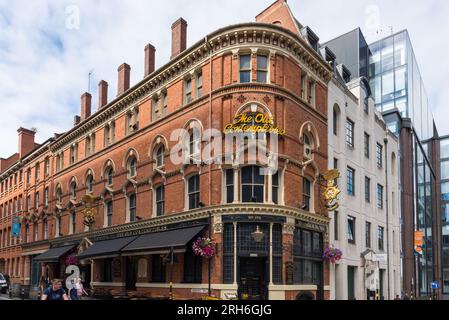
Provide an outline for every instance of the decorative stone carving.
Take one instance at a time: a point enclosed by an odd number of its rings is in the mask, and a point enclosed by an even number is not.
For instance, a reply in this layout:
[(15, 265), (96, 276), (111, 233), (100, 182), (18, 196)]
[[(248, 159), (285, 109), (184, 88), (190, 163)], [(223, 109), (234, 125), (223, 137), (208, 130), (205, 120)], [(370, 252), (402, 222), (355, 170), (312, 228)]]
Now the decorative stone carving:
[(286, 224), (283, 224), (283, 234), (293, 235), (295, 230), (295, 224), (288, 223), (284, 223)]

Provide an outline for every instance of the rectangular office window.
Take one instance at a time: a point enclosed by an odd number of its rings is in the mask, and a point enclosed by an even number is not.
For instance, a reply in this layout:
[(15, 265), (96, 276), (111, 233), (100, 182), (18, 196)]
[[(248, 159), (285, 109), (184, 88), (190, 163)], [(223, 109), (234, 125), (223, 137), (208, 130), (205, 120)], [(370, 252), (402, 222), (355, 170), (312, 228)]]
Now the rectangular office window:
[(249, 55), (240, 55), (240, 71), (239, 69), (240, 75), (240, 83), (247, 83), (251, 82), (251, 55), (247, 54)]
[(370, 187), (371, 187), (370, 185), (371, 179), (367, 177), (365, 177), (365, 201), (369, 203), (370, 201)]
[(347, 119), (346, 126), (346, 144), (352, 148), (354, 147), (354, 122), (349, 119)]
[(383, 209), (383, 186), (379, 184), (377, 186), (377, 206), (379, 209)]
[(367, 248), (371, 248), (371, 224), (370, 222), (366, 222), (366, 228), (365, 232), (366, 240), (366, 246)]
[(378, 168), (382, 168), (383, 164), (383, 146), (381, 144), (377, 143), (376, 152), (376, 160)]
[(384, 228), (379, 226), (378, 229), (378, 250), (380, 251), (384, 251)]
[(356, 218), (351, 216), (348, 216), (347, 221), (347, 233), (348, 243), (355, 244), (356, 238)]
[(366, 133), (364, 133), (364, 151), (365, 157), (369, 159), (370, 157), (370, 135)]
[(355, 195), (355, 180), (354, 182), (355, 176), (355, 171), (353, 168), (349, 167), (347, 167), (347, 191), (348, 195), (356, 196)]
[(268, 69), (268, 57), (264, 55), (258, 55), (257, 58), (257, 82), (263, 83), (267, 83)]

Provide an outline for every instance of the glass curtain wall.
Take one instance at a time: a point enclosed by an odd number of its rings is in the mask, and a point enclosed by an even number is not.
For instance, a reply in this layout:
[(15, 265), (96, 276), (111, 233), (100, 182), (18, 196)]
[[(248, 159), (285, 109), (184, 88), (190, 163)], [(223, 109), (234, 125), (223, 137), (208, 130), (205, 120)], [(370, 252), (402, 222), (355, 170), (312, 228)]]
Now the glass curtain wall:
[[(403, 118), (411, 118), (419, 140), (425, 140), (433, 137), (433, 117), (426, 90), (425, 89), (407, 31), (403, 31), (374, 43), (369, 46), (371, 53), (369, 60), (369, 75), (371, 87), (375, 101), (376, 107), (380, 112), (385, 112), (396, 108), (400, 113)], [(393, 130), (397, 127), (393, 124), (387, 125)]]
[(442, 209), (441, 213), (442, 219), (442, 256), (443, 294), (449, 294), (449, 136), (444, 138), (440, 142), (441, 171), (441, 185)]

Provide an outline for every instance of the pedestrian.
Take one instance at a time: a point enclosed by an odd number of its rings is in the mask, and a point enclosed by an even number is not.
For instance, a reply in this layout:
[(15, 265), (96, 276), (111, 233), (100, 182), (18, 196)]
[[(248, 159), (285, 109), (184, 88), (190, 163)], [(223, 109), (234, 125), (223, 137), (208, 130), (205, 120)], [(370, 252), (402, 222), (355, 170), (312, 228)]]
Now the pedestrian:
[(77, 294), (78, 300), (82, 300), (83, 295), (89, 296), (88, 295), (88, 294), (85, 290), (82, 283), (82, 279), (80, 278), (78, 278), (76, 283), (75, 284), (75, 288), (77, 292)]
[(43, 293), (41, 299), (42, 300), (69, 300), (69, 299), (64, 289), (62, 289), (62, 282), (59, 280), (53, 280), (52, 283), (51, 287), (47, 288)]
[(44, 292), (49, 286), (48, 280), (43, 276), (42, 276), (40, 280), (39, 286), (40, 288), (40, 295), (42, 298), (42, 296)]
[(71, 281), (71, 288), (67, 291), (69, 291), (69, 294), (70, 300), (78, 300), (78, 297), (75, 280), (73, 278)]

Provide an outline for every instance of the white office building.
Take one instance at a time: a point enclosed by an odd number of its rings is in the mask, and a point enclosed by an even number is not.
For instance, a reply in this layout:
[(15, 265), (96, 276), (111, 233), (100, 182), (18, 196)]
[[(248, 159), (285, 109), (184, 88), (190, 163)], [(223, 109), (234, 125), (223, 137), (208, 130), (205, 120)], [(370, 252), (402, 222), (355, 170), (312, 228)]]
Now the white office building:
[(340, 177), (337, 182), (342, 194), (339, 197), (340, 207), (334, 212), (329, 213), (332, 220), (330, 225), (329, 242), (344, 253), (340, 261), (330, 266), (331, 299), (339, 300), (392, 299), (401, 294), (401, 253), (399, 175), (400, 156), (398, 152), (398, 139), (389, 132), (381, 115), (376, 113), (368, 82), (364, 77), (349, 81), (350, 74), (343, 64), (336, 68), (335, 76), (329, 85), (328, 104), (329, 125), (328, 142), (329, 168), (337, 168), (340, 172)]

